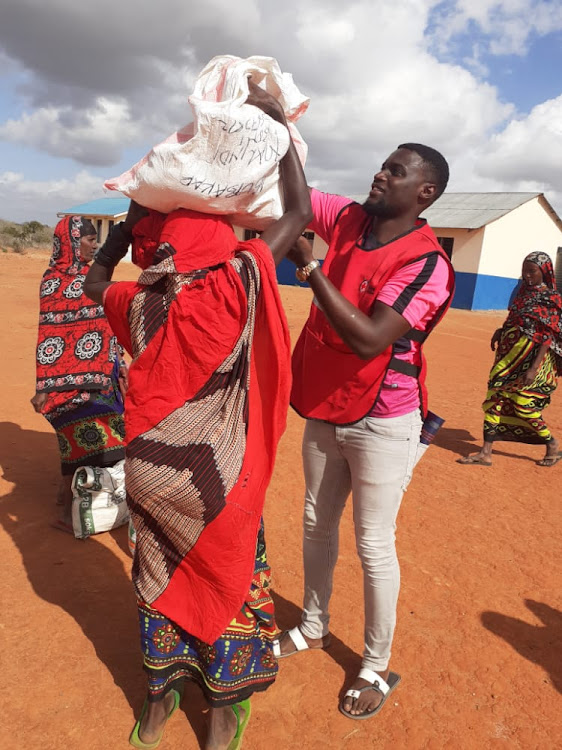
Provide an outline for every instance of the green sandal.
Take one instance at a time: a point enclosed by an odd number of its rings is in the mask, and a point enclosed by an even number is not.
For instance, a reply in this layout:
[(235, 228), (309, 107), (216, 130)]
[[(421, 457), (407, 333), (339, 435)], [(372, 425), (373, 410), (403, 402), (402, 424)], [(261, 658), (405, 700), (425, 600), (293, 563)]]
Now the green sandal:
[[(152, 750), (158, 747), (162, 739), (165, 726), (156, 741), (150, 743), (146, 743), (141, 740), (139, 734), (140, 726), (148, 707), (148, 701), (145, 699), (139, 720), (137, 721), (129, 738), (129, 744), (141, 750)], [(181, 694), (178, 690), (172, 689), (170, 692), (172, 693), (174, 698), (173, 705), (168, 715), (166, 722), (167, 722), (179, 706), (181, 698)]]
[[(228, 750), (240, 750), (244, 732), (248, 723), (251, 713), (251, 707), (250, 700), (246, 699), (237, 704), (232, 705), (231, 707), (237, 719), (237, 729), (234, 737), (228, 746)], [(245, 711), (244, 719), (240, 722), (240, 714), (239, 709), (241, 706)]]

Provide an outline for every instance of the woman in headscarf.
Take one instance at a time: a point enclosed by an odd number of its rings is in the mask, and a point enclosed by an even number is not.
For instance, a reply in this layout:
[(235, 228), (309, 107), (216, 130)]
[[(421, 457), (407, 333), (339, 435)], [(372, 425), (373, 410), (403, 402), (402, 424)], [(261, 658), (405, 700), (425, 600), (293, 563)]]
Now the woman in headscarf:
[(69, 216), (62, 219), (55, 228), (52, 256), (41, 281), (39, 326), (36, 356), (36, 393), (31, 402), (37, 412), (42, 413), (56, 431), (61, 459), (61, 479), (57, 501), (63, 513), (54, 527), (72, 533), (72, 477), (77, 467), (86, 465), (108, 467), (125, 458), (123, 402), (119, 386), (119, 377), (126, 378), (126, 368), (121, 359), (116, 339), (107, 322), (101, 305), (92, 303), (83, 293), (84, 278), (97, 247), (97, 234), (92, 222), (79, 216)]
[(490, 466), (494, 441), (502, 440), (546, 445), (546, 455), (536, 463), (541, 466), (552, 467), (562, 458), (558, 443), (543, 420), (542, 411), (550, 402), (562, 364), (562, 299), (556, 288), (552, 261), (545, 252), (531, 252), (525, 259), (522, 268), (522, 281), (502, 327), (494, 332), (490, 347), (496, 351), (495, 361), (490, 374), (487, 394), (484, 403), (484, 445), (478, 453), (459, 459), (458, 463)]
[[(293, 143), (279, 165), (286, 213), (254, 240), (239, 243), (227, 219), (181, 209), (164, 216), (152, 212), (135, 225), (134, 256), (147, 265), (146, 245), (159, 248), (137, 282), (108, 283), (114, 266), (131, 237), (118, 226), (98, 255), (86, 282), (86, 293), (97, 301), (103, 300), (106, 314), (122, 345), (132, 354), (126, 412), (127, 434), (126, 477), (129, 509), (137, 534), (132, 577), (137, 597), (144, 665), (148, 678), (148, 696), (129, 741), (137, 748), (157, 747), (167, 720), (178, 706), (183, 679), (197, 680), (211, 709), (206, 750), (239, 749), (249, 717), (251, 693), (267, 689), (276, 678), (277, 664), (272, 648), (276, 629), (261, 517), (266, 491), (272, 472), (277, 444), (285, 426), (290, 384), (290, 339), (277, 288), (275, 266), (289, 250), (311, 218), (310, 198)], [(286, 125), (282, 108), (273, 98), (251, 83), (249, 102)], [(136, 218), (143, 210), (132, 203), (129, 216)], [(151, 232), (159, 232), (158, 243), (150, 239)]]

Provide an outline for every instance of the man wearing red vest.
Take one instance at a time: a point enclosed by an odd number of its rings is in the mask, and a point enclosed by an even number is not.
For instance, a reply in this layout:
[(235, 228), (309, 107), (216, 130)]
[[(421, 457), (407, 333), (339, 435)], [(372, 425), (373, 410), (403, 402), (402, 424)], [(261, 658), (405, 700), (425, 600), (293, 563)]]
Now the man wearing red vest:
[(280, 658), (307, 648), (325, 648), (329, 643), (329, 607), (334, 569), (338, 554), (338, 526), (347, 497), (352, 493), (357, 548), (364, 572), (365, 640), (362, 668), (339, 707), (349, 718), (362, 719), (377, 713), (400, 678), (388, 668), (395, 621), (400, 576), (395, 547), (395, 524), (401, 500), (414, 468), (423, 418), (427, 411), (422, 343), (448, 308), (455, 286), (452, 266), (427, 223), (417, 217), (445, 191), (449, 173), (447, 162), (439, 152), (418, 143), (401, 144), (386, 160), (372, 182), (370, 195), (362, 206), (341, 197), (310, 189), (314, 220), (310, 227), (330, 245), (323, 267), (313, 258), (310, 244), (301, 239), (290, 257), (297, 265), (297, 279), (308, 282), (315, 294), (309, 317), (293, 353), (292, 407), (307, 420), (303, 442), (303, 455), (306, 490), (304, 516), (304, 553), (305, 587), (302, 624), (284, 633), (275, 646)]

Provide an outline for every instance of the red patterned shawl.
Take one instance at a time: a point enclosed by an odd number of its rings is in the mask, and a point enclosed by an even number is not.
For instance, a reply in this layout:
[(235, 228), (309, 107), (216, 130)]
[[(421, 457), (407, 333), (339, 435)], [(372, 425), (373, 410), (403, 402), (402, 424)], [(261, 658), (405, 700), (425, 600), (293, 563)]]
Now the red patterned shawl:
[(133, 228), (132, 261), (138, 266), (143, 269), (147, 269), (152, 263), (160, 242), (160, 236), (166, 215), (148, 208), (148, 215), (142, 218)]
[(104, 315), (103, 307), (92, 302), (83, 295), (83, 283), (89, 265), (81, 259), (79, 252), (82, 221), (80, 215), (63, 218), (55, 228), (52, 254), (49, 265), (43, 276), (40, 288), (40, 314), (36, 357), (37, 375), (36, 391), (51, 393), (45, 411), (49, 412), (74, 399), (80, 391), (102, 390), (109, 386), (117, 352), (116, 341)]
[(269, 248), (260, 239), (239, 243), (226, 220), (180, 209), (166, 218), (154, 264), (134, 283), (120, 282), (109, 287), (105, 300), (105, 311), (119, 340), (133, 355), (126, 404), (127, 455), (126, 472), (129, 504), (137, 533), (133, 578), (138, 596), (193, 635), (210, 644), (219, 637), (247, 597), (252, 577), (257, 533), (279, 439), (285, 427), (290, 385), (290, 344), (287, 324), (278, 294), (274, 264)]
[(543, 276), (544, 285), (537, 287), (529, 287), (523, 280), (510, 307), (504, 327), (516, 327), (535, 343), (540, 344), (547, 343), (557, 357), (558, 369), (562, 367), (562, 299), (556, 288), (556, 283), (552, 261), (545, 252), (536, 251), (528, 255), (525, 260), (539, 266)]

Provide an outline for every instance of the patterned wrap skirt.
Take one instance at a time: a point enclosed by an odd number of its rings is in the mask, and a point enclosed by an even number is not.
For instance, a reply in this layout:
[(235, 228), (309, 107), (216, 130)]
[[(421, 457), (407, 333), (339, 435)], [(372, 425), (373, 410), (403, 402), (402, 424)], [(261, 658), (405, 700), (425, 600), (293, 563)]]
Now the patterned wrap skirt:
[(275, 622), (273, 602), (270, 593), (270, 569), (267, 565), (263, 523), (258, 534), (254, 575), (247, 598), (238, 614), (231, 622), (221, 637), (211, 645), (207, 644), (192, 636), (144, 602), (138, 602), (141, 647), (144, 655), (144, 668), (148, 675), (148, 701), (158, 701), (178, 680), (191, 679), (199, 684), (209, 705), (215, 707), (235, 704), (249, 697), (252, 693), (265, 690), (275, 681), (278, 667), (272, 648), (272, 642), (279, 632)]
[(496, 354), (495, 362), (490, 374), (486, 398), (482, 406), (485, 414), (484, 421), (484, 440), (488, 442), (501, 441), (511, 441), (532, 444), (544, 444), (552, 441), (552, 436), (542, 416), (542, 410), (550, 403), (551, 395), (557, 387), (557, 369), (555, 357), (551, 350), (547, 352), (532, 383), (528, 385), (521, 384), (521, 378), (533, 364), (537, 355), (538, 346), (516, 328), (510, 328), (503, 332)]
[(125, 458), (125, 427), (123, 415), (124, 407), (116, 375), (108, 389), (100, 391), (79, 392), (66, 407), (46, 417), (56, 431), (61, 459), (61, 470), (63, 475), (72, 475), (79, 466), (108, 467)]

